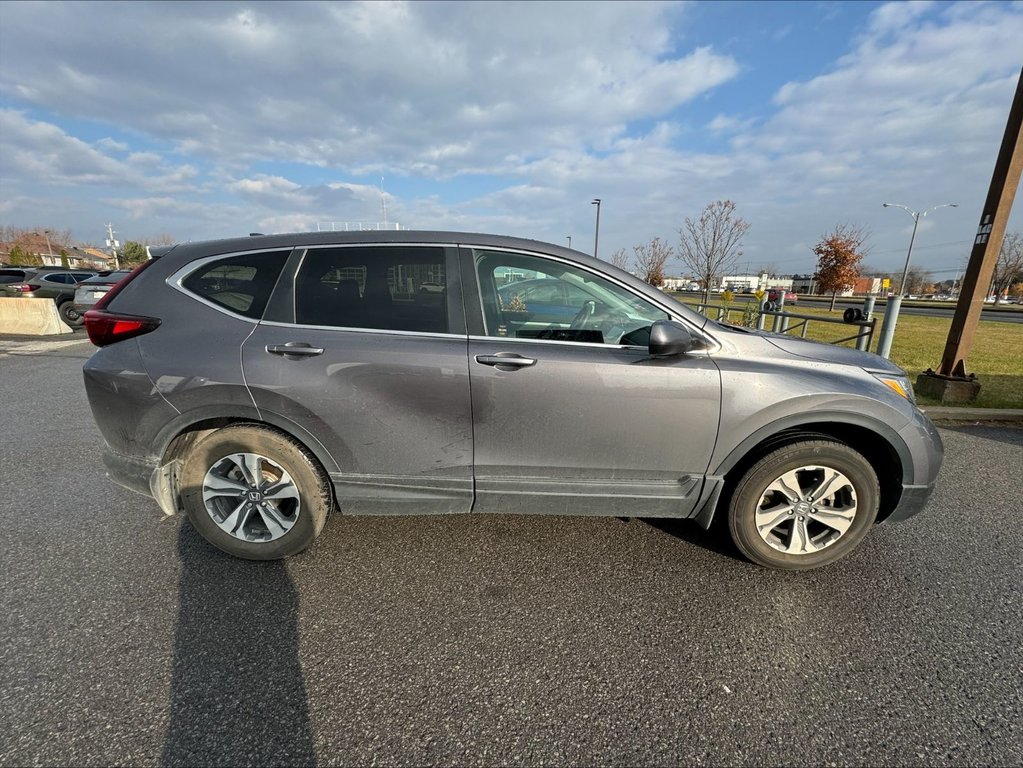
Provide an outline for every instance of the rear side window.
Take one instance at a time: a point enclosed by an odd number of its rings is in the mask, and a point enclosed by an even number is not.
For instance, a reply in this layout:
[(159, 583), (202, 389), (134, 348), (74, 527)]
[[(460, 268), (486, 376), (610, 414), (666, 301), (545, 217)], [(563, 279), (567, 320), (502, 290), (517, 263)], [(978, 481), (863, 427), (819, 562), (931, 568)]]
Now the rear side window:
[(411, 246), (366, 247), (311, 249), (306, 255), (296, 277), (295, 292), (296, 323), (308, 325), (437, 333), (448, 333), (445, 281), (445, 253), (443, 248)]
[(223, 308), (252, 319), (259, 319), (262, 315), (270, 295), (289, 255), (288, 250), (254, 253), (220, 259), (206, 264), (190, 274), (182, 282), (182, 286), (189, 291)]

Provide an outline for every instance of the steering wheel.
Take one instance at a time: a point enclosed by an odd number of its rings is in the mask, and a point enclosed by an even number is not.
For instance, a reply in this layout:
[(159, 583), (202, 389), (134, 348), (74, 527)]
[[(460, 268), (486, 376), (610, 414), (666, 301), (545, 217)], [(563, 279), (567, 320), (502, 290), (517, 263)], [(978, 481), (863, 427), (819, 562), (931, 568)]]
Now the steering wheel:
[(584, 328), (587, 320), (595, 314), (596, 308), (596, 302), (593, 300), (588, 300), (583, 303), (581, 308), (573, 318), (570, 323), (569, 328), (579, 330)]

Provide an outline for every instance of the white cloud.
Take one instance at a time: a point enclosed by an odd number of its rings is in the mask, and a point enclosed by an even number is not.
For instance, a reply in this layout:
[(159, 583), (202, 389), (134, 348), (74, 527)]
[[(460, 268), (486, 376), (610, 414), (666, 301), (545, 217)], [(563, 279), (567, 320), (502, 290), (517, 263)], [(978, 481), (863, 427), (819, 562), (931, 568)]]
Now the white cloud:
[[(347, 168), (369, 168), (378, 163), (425, 175), (453, 175), (466, 166), (491, 171), (497, 158), (546, 152), (553, 142), (564, 146), (601, 145), (632, 121), (661, 116), (736, 76), (737, 62), (705, 45), (675, 54), (668, 31), (679, 10), (668, 3), (592, 4), (580, 24), (578, 4), (376, 3), (260, 5), (245, 8), (224, 4), (178, 6), (161, 4), (13, 6), (6, 10), (12, 24), (60, 24), (64, 62), (44, 54), (37, 41), (11, 36), (0, 77), (0, 94), (14, 94), (30, 105), (103, 121), (116, 114), (118, 122), (156, 139), (177, 142), (181, 152), (227, 164), (262, 159)], [(95, 41), (114, 34), (119, 44), (95, 56)], [(137, 29), (160, 29), (160, 35), (138, 35)]]
[[(1020, 63), (1022, 5), (894, 3), (880, 6), (837, 47), (831, 65), (774, 89), (745, 104), (732, 98), (745, 81), (773, 82), (770, 76), (691, 33), (688, 6), (654, 3), (368, 3), (8, 4), (0, 34), (0, 103), (17, 107), (0, 111), (0, 180), (6, 201), (61, 199), (54, 212), (66, 211), (68, 189), (136, 222), (161, 221), (147, 228), (210, 235), (312, 228), (320, 221), (372, 222), (382, 218), (381, 190), (352, 178), (386, 175), (388, 217), (409, 226), (500, 231), (563, 242), (572, 233), (579, 248), (592, 236), (594, 196), (603, 198), (601, 240), (609, 251), (659, 237), (674, 241), (680, 221), (714, 199), (732, 198), (754, 226), (745, 244), (749, 258), (797, 264), (824, 229), (844, 220), (870, 225), (878, 252), (902, 250), (906, 224), (879, 207), (883, 198), (924, 207), (953, 198), (964, 205), (958, 212), (935, 218), (918, 247), (967, 238), (986, 187)], [(8, 202), (4, 217), (36, 215), (26, 202)], [(960, 259), (953, 246), (942, 258)]]

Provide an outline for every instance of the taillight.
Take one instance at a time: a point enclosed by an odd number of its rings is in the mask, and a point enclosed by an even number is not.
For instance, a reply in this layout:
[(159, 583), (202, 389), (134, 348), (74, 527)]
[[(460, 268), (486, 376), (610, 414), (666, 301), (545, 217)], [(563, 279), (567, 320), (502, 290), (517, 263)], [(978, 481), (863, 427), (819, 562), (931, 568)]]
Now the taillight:
[(115, 313), (100, 309), (91, 309), (84, 314), (85, 325), (90, 341), (95, 345), (101, 347), (148, 333), (159, 327), (161, 323), (161, 319), (150, 317)]
[(5, 287), (9, 290), (21, 293), (27, 293), (36, 290), (36, 286), (34, 286), (27, 284), (22, 284), (18, 285), (9, 285)]
[(85, 325), (91, 344), (101, 347), (148, 333), (159, 327), (161, 320), (157, 318), (125, 314), (109, 311), (106, 308), (120, 291), (156, 260), (148, 260), (141, 264), (118, 282), (96, 302), (93, 308), (84, 313)]

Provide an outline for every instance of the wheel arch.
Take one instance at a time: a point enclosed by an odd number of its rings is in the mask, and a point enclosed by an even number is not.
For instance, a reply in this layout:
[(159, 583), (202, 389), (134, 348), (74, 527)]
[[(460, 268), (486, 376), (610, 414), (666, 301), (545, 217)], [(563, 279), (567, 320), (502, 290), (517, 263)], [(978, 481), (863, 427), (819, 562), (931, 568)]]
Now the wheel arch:
[(845, 412), (835, 413), (814, 413), (785, 418), (764, 426), (740, 442), (708, 474), (710, 491), (694, 518), (704, 527), (710, 527), (718, 510), (725, 508), (738, 479), (763, 456), (777, 448), (810, 439), (832, 440), (853, 448), (867, 459), (877, 475), (881, 491), (877, 522), (881, 522), (895, 510), (901, 497), (904, 477), (913, 477), (913, 460), (910, 451), (895, 429), (889, 425), (869, 417)]
[(180, 503), (177, 497), (181, 462), (187, 450), (206, 434), (228, 426), (247, 424), (272, 428), (302, 446), (312, 454), (328, 479), (339, 470), (337, 463), (320, 441), (299, 425), (277, 414), (244, 407), (228, 408), (212, 406), (195, 409), (181, 414), (163, 427), (154, 440), (158, 462), (150, 481), (150, 491), (166, 514), (180, 514)]

